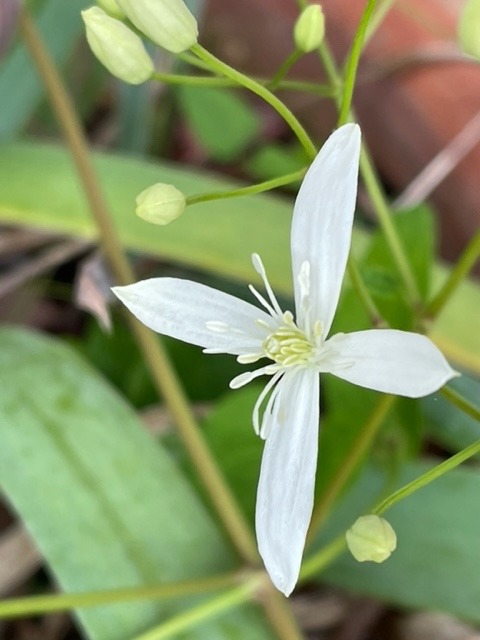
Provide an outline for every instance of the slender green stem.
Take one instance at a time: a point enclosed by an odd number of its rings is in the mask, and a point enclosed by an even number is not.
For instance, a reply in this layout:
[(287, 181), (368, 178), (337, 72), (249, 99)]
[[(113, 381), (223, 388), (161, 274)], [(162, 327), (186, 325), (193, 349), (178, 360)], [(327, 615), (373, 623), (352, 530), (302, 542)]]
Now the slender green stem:
[(359, 61), (362, 52), (366, 31), (376, 5), (376, 0), (368, 0), (367, 4), (361, 18), (360, 23), (356, 31), (351, 49), (345, 67), (343, 96), (340, 108), (338, 120), (338, 126), (345, 124), (350, 116), (351, 105)]
[(27, 597), (0, 601), (0, 619), (7, 619), (35, 615), (42, 615), (53, 612), (57, 613), (74, 609), (142, 600), (155, 600), (175, 598), (218, 590), (237, 585), (249, 574), (230, 573), (211, 577), (166, 584), (99, 591), (94, 591), (81, 593), (59, 594)]
[(260, 580), (257, 578), (252, 578), (244, 584), (236, 587), (224, 593), (219, 596), (197, 606), (193, 607), (148, 631), (135, 638), (135, 640), (163, 640), (174, 636), (192, 627), (196, 624), (218, 615), (251, 599), (260, 585)]
[(302, 57), (303, 54), (300, 50), (296, 49), (290, 53), (269, 82), (266, 83), (266, 87), (270, 90), (273, 91), (277, 89), (279, 85), (293, 65)]
[(455, 292), (458, 287), (467, 276), (479, 258), (480, 256), (480, 231), (477, 231), (455, 265), (452, 269), (447, 279), (438, 292), (428, 304), (425, 311), (426, 316), (432, 318), (438, 315)]
[[(244, 561), (249, 564), (257, 564), (259, 559), (255, 540), (251, 529), (223, 477), (198, 427), (186, 397), (162, 344), (153, 333), (135, 319), (131, 314), (127, 314), (128, 322), (150, 369), (155, 386), (167, 404), (195, 468), (233, 544)], [(99, 229), (105, 253), (119, 282), (125, 284), (132, 281), (133, 274), (117, 236), (96, 175), (85, 138), (74, 107), (51, 57), (26, 9), (22, 9), (20, 22), (23, 36), (44, 84), (48, 96), (76, 164), (79, 177)], [(280, 599), (273, 588), (267, 592), (262, 604), (267, 617), (281, 640), (301, 640), (302, 636), (284, 599)]]
[(442, 395), (446, 398), (460, 410), (476, 420), (480, 422), (480, 408), (475, 405), (465, 398), (460, 394), (450, 387), (446, 386), (441, 389)]
[(194, 44), (190, 50), (202, 60), (209, 64), (213, 71), (234, 80), (260, 97), (274, 108), (289, 126), (295, 134), (311, 160), (316, 156), (316, 148), (305, 130), (293, 113), (285, 106), (285, 104), (266, 88), (251, 78), (234, 69), (214, 56), (199, 44)]
[(228, 78), (222, 78), (215, 76), (196, 75), (174, 74), (158, 72), (154, 72), (151, 77), (151, 80), (167, 84), (187, 86), (222, 88), (227, 87), (234, 87), (238, 85)]
[(375, 327), (386, 326), (386, 323), (383, 319), (361, 276), (357, 263), (350, 255), (347, 264), (347, 269), (352, 285), (354, 288), (368, 315), (371, 325)]
[(257, 184), (227, 191), (204, 193), (193, 195), (186, 198), (187, 205), (192, 205), (201, 202), (239, 197), (256, 194), (277, 188), (302, 179), (307, 169), (307, 166), (297, 171)]
[[(151, 77), (151, 80), (166, 84), (218, 88), (241, 88), (238, 82), (224, 77), (219, 77), (215, 75), (199, 75), (173, 74), (158, 72), (154, 72)], [(278, 88), (284, 90), (304, 92), (325, 97), (332, 97), (333, 93), (332, 89), (324, 85), (320, 85), (304, 81), (288, 80), (279, 81)], [(254, 78), (260, 84), (267, 84), (268, 80), (260, 78)]]
[(311, 521), (308, 538), (311, 539), (325, 521), (341, 491), (342, 491), (351, 475), (367, 451), (396, 400), (396, 396), (384, 395), (380, 400), (372, 413), (360, 431), (358, 436), (336, 474), (324, 493), (321, 499), (316, 506)]
[[(304, 92), (325, 97), (334, 97), (335, 91), (329, 86), (312, 82), (297, 80), (284, 80), (279, 83), (278, 89)], [(227, 78), (219, 78), (218, 74), (213, 71), (210, 65), (188, 52), (185, 52), (177, 56), (188, 64), (200, 69), (214, 74), (212, 78), (221, 79), (225, 86), (238, 87), (239, 85), (238, 80), (228, 80), (232, 84), (227, 84)], [(270, 81), (268, 79), (255, 77), (253, 78), (258, 84), (265, 85)], [(168, 74), (159, 74), (165, 76), (164, 81), (168, 83)]]
[[(413, 306), (417, 309), (421, 307), (421, 299), (413, 273), (404, 248), (392, 221), (392, 215), (384, 193), (380, 186), (380, 182), (373, 167), (366, 145), (362, 142), (362, 151), (360, 163), (360, 171), (379, 223), (391, 252), (397, 268)], [(325, 41), (319, 46), (319, 54), (330, 82), (334, 91), (341, 85), (341, 77), (333, 57)], [(341, 100), (337, 98), (336, 103), (340, 110)]]
[[(170, 410), (195, 467), (207, 490), (225, 527), (243, 559), (250, 563), (257, 562), (258, 554), (251, 530), (215, 462), (199, 430), (189, 404), (164, 348), (158, 338), (131, 315), (127, 314), (128, 321), (146, 360), (159, 393), (163, 396)], [(44, 83), (46, 90), (75, 162), (79, 176), (99, 230), (103, 248), (119, 284), (127, 284), (133, 281), (134, 275), (121, 246), (91, 160), (88, 146), (71, 100), (48, 52), (28, 13), (25, 9), (22, 13), (21, 24), (25, 40)]]
[(466, 460), (480, 452), (480, 439), (473, 443), (455, 455), (426, 472), (414, 480), (400, 488), (378, 504), (371, 513), (379, 515), (383, 514), (401, 500), (409, 496), (458, 466)]
[(313, 575), (317, 575), (336, 559), (346, 548), (346, 541), (345, 536), (343, 533), (317, 552), (308, 557), (303, 563), (300, 575), (300, 580), (303, 581), (309, 578)]
[(363, 147), (360, 162), (360, 168), (365, 185), (384, 235), (399, 273), (402, 278), (409, 299), (414, 309), (418, 312), (421, 308), (421, 299), (413, 272), (402, 243), (394, 225), (391, 211), (377, 175), (369, 155), (365, 147)]

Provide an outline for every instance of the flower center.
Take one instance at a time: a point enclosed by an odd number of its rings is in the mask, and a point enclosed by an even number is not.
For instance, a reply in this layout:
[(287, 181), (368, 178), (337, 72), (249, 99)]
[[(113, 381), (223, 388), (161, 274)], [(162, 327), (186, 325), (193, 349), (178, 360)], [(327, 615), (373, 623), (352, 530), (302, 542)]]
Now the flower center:
[(301, 364), (305, 364), (311, 361), (315, 353), (315, 344), (311, 342), (301, 330), (296, 326), (291, 313), (287, 311), (283, 315), (284, 324), (277, 329), (272, 333), (263, 341), (262, 346), (264, 356), (283, 366), (288, 366)]

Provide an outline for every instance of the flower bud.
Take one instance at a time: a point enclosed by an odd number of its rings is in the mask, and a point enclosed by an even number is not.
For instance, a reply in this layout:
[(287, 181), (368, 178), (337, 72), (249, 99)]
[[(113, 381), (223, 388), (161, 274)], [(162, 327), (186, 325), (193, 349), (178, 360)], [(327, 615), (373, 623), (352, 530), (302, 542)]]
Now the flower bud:
[(380, 563), (386, 560), (396, 548), (396, 536), (395, 532), (389, 523), (384, 519), (376, 515), (369, 515), (358, 518), (351, 528), (346, 533), (346, 539), (348, 547), (355, 559), (360, 562), (369, 561)]
[(128, 18), (137, 28), (154, 42), (170, 52), (179, 53), (188, 49), (197, 42), (198, 32), (198, 26), (195, 18), (188, 9), (182, 0), (117, 0), (117, 2)]
[(124, 19), (126, 17), (124, 13), (120, 8), (115, 0), (97, 0), (97, 4), (107, 13), (111, 16), (120, 20)]
[(170, 184), (157, 183), (149, 187), (138, 195), (136, 199), (136, 214), (143, 219), (149, 222), (160, 225), (164, 225), (168, 224), (179, 217), (183, 212), (186, 206), (185, 196), (180, 191)]
[(93, 7), (81, 13), (86, 26), (86, 37), (92, 51), (99, 60), (113, 75), (130, 84), (139, 84), (147, 80), (153, 74), (154, 66), (140, 38), (121, 22), (109, 16), (100, 7)]
[(480, 0), (467, 0), (460, 17), (458, 35), (461, 48), (467, 53), (480, 60)]
[(323, 41), (325, 30), (325, 21), (323, 12), (321, 6), (317, 4), (313, 4), (308, 6), (302, 11), (295, 24), (294, 29), (294, 38), (295, 44), (298, 50), (304, 53), (308, 53), (314, 51)]

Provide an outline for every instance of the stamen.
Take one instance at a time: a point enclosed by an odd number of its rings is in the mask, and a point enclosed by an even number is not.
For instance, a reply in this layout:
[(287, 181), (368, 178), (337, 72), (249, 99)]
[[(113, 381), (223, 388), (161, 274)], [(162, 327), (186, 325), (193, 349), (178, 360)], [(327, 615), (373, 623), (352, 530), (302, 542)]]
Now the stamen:
[(271, 418), (275, 409), (275, 404), (279, 401), (278, 399), (282, 389), (282, 385), (277, 384), (273, 390), (268, 401), (263, 415), (261, 428), (260, 429), (260, 437), (265, 440), (267, 439), (270, 433), (271, 423)]
[(254, 253), (252, 256), (252, 261), (255, 271), (260, 275), (262, 279), (269, 298), (273, 308), (274, 308), (277, 315), (282, 316), (282, 311), (269, 282), (266, 273), (262, 260), (258, 254)]
[(260, 394), (255, 404), (253, 411), (253, 426), (256, 434), (260, 436), (260, 421), (259, 414), (261, 406), (265, 398), (276, 384), (281, 376), (283, 375), (283, 372), (277, 372), (271, 379), (264, 388)]
[(272, 316), (275, 316), (276, 314), (275, 310), (272, 307), (265, 299), (255, 288), (251, 283), (248, 287), (249, 289), (257, 299), (267, 310)]
[(237, 389), (247, 384), (256, 378), (262, 375), (271, 375), (277, 372), (280, 368), (280, 366), (276, 364), (268, 365), (254, 371), (242, 373), (231, 380), (229, 386), (233, 389)]
[(241, 364), (251, 364), (256, 362), (262, 358), (264, 354), (260, 353), (252, 353), (248, 354), (242, 354), (237, 357), (237, 361)]

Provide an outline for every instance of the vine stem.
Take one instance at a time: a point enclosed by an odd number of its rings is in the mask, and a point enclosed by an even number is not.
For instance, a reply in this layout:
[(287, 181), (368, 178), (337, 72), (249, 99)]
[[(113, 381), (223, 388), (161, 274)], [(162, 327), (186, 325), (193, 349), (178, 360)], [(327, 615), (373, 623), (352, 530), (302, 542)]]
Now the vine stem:
[[(390, 209), (369, 155), (366, 145), (362, 142), (362, 151), (360, 161), (360, 171), (379, 223), (395, 263), (413, 307), (417, 310), (421, 308), (421, 299), (415, 279), (404, 248), (393, 223)], [(334, 92), (341, 84), (341, 77), (334, 59), (325, 41), (319, 46), (319, 54)], [(337, 98), (336, 103), (339, 110), (341, 107), (341, 98)]]
[(438, 292), (428, 304), (425, 311), (425, 317), (434, 318), (439, 314), (461, 283), (467, 276), (480, 256), (480, 231), (477, 231), (460, 257), (456, 264), (452, 269), (444, 284)]
[[(130, 314), (126, 315), (137, 342), (150, 369), (156, 388), (163, 397), (171, 412), (192, 462), (232, 542), (240, 556), (247, 564), (258, 565), (259, 558), (254, 537), (246, 520), (236, 502), (199, 430), (184, 392), (161, 342), (156, 336)], [(27, 10), (22, 8), (20, 18), (20, 25), (25, 42), (39, 73), (74, 160), (78, 174), (93, 215), (97, 223), (103, 248), (119, 284), (128, 284), (133, 281), (133, 273), (120, 243), (94, 169), (87, 143), (73, 104), (51, 57)], [(301, 634), (287, 605), (283, 600), (269, 598), (265, 611), (274, 629), (282, 640), (301, 640)]]
[[(238, 82), (228, 78), (211, 75), (202, 75), (172, 74), (155, 71), (150, 78), (151, 80), (167, 84), (215, 88), (241, 88)], [(278, 89), (303, 92), (324, 97), (333, 97), (333, 92), (330, 87), (305, 81), (295, 80), (281, 80), (278, 85)], [(261, 78), (254, 78), (260, 84), (267, 84), (268, 80)]]
[[(207, 619), (211, 618), (251, 599), (260, 585), (260, 579), (258, 578), (252, 578), (244, 584), (231, 589), (223, 593), (217, 597), (199, 605), (195, 606), (138, 636), (133, 640), (164, 640), (173, 636), (192, 627), (199, 622), (203, 622)], [(263, 575), (262, 580), (266, 579)]]
[(299, 180), (303, 177), (307, 169), (307, 166), (297, 171), (257, 184), (226, 191), (203, 193), (186, 197), (186, 205), (192, 205), (202, 202), (252, 195), (277, 188)]
[(303, 54), (300, 50), (296, 49), (290, 53), (281, 65), (270, 81), (266, 85), (269, 90), (273, 91), (277, 89), (287, 73), (296, 62), (302, 57)]
[(328, 516), (336, 500), (346, 483), (368, 449), (394, 403), (397, 397), (390, 395), (383, 395), (380, 400), (358, 435), (348, 454), (343, 461), (341, 466), (334, 478), (328, 486), (321, 499), (316, 506), (312, 518), (309, 530), (308, 539), (311, 540)]
[(378, 504), (372, 511), (373, 514), (380, 515), (384, 513), (398, 502), (403, 499), (409, 496), (453, 469), (469, 458), (480, 452), (480, 440), (478, 440), (453, 456), (428, 471), (409, 483), (400, 488)]
[(284, 103), (265, 87), (246, 75), (233, 68), (219, 59), (197, 43), (191, 47), (190, 51), (210, 66), (211, 70), (235, 81), (260, 97), (279, 113), (295, 134), (311, 161), (316, 155), (317, 151), (315, 146), (305, 130), (293, 113), (284, 105)]
[(234, 586), (243, 581), (240, 573), (230, 573), (211, 577), (157, 585), (78, 593), (45, 595), (11, 599), (0, 601), (0, 619), (9, 619), (24, 616), (42, 615), (53, 612), (57, 613), (74, 609), (141, 600), (159, 600), (199, 594)]
[[(256, 562), (258, 557), (255, 544), (250, 533), (249, 527), (237, 506), (198, 429), (193, 414), (164, 348), (155, 335), (131, 315), (127, 314), (128, 321), (152, 373), (158, 391), (165, 399), (174, 418), (191, 458), (211, 497), (223, 522), (243, 559), (249, 562)], [(93, 215), (98, 227), (103, 248), (119, 284), (124, 285), (133, 282), (134, 275), (121, 246), (91, 160), (88, 145), (76, 115), (75, 108), (51, 59), (29, 15), (24, 9), (21, 14), (21, 25), (25, 40), (41, 76), (74, 160)]]
[(446, 386), (441, 389), (441, 394), (459, 409), (471, 417), (480, 422), (480, 408), (479, 408), (453, 389), (454, 388)]
[(352, 100), (359, 60), (362, 52), (367, 29), (376, 5), (376, 0), (368, 0), (368, 1), (355, 34), (351, 50), (346, 63), (344, 78), (343, 93), (337, 125), (339, 127), (347, 122), (350, 114)]

